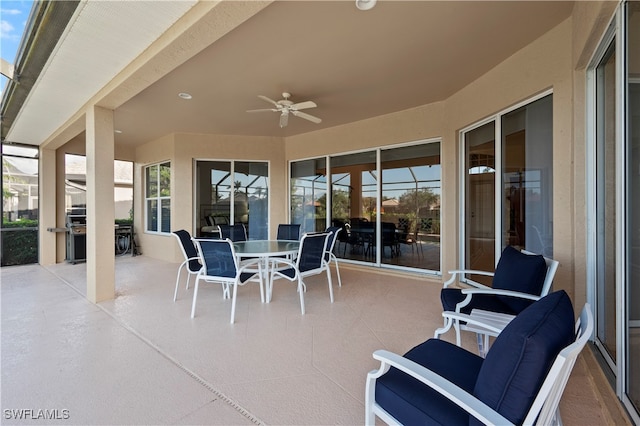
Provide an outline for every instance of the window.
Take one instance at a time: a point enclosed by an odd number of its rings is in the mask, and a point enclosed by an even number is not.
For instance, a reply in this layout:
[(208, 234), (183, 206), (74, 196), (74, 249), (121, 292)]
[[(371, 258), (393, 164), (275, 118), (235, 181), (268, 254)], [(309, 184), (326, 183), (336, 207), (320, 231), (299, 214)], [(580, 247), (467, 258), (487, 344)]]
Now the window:
[(145, 201), (146, 215), (145, 228), (147, 232), (170, 233), (171, 215), (171, 194), (170, 190), (171, 178), (171, 167), (169, 162), (168, 162), (145, 167)]
[(29, 264), (38, 262), (38, 208), (39, 196), (38, 173), (38, 149), (30, 146), (6, 145), (2, 144), (2, 192), (3, 196), (2, 225), (0, 229), (1, 251), (1, 266)]

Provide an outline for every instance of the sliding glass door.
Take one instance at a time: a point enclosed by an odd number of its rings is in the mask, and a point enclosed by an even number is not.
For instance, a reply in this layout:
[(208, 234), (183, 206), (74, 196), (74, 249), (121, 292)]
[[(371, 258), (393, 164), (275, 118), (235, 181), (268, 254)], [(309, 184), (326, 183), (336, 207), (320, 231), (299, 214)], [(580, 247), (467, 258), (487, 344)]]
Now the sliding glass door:
[(627, 21), (626, 27), (628, 32), (627, 45), (629, 69), (627, 71), (627, 98), (628, 110), (626, 115), (628, 124), (628, 130), (626, 156), (628, 160), (627, 171), (628, 190), (626, 196), (628, 203), (628, 221), (626, 241), (627, 251), (626, 261), (627, 265), (628, 285), (626, 295), (628, 310), (626, 339), (628, 343), (628, 349), (625, 360), (627, 374), (625, 379), (629, 403), (633, 408), (636, 421), (640, 420), (640, 242), (640, 2), (635, 1), (628, 4)]
[[(553, 253), (553, 180), (552, 95), (547, 95), (500, 114), (494, 118), (462, 132), (462, 141), (464, 154), (463, 177), (463, 211), (461, 227), (464, 233), (462, 258), (466, 269), (493, 271), (501, 252), (507, 245), (552, 257)], [(491, 283), (487, 277), (474, 275), (467, 278), (486, 284)]]
[(440, 142), (427, 143), (423, 144), (382, 150), (380, 154), (382, 175), (380, 216), (382, 225), (381, 232), (381, 262), (386, 264), (440, 271), (440, 217), (441, 183)]
[(440, 229), (441, 169), (439, 140), (408, 145), (291, 162), (290, 169), (291, 203), (291, 222), (301, 223), (303, 232), (320, 231), (329, 225), (338, 226), (342, 229), (335, 247), (335, 254), (341, 259), (396, 268), (413, 268), (440, 273), (441, 258), (440, 239)]
[(268, 239), (268, 206), (269, 202), (268, 169), (268, 162), (228, 161), (196, 161), (196, 204), (197, 208), (195, 212), (196, 222), (196, 236), (207, 236), (219, 224), (242, 224), (246, 226), (248, 239)]
[(596, 322), (595, 343), (615, 379), (615, 391), (635, 423), (640, 423), (640, 2), (622, 2), (597, 51), (588, 72), (589, 137), (587, 170), (589, 203), (588, 264), (588, 284)]
[(617, 345), (616, 316), (616, 265), (617, 261), (616, 232), (618, 212), (617, 207), (616, 184), (616, 122), (615, 117), (616, 89), (615, 66), (616, 61), (615, 48), (615, 40), (612, 40), (596, 70), (597, 88), (596, 99), (598, 112), (596, 136), (595, 175), (596, 186), (595, 190), (596, 210), (595, 227), (596, 251), (596, 297), (597, 301), (596, 330), (596, 339), (600, 342), (610, 366), (615, 370)]
[(290, 184), (291, 204), (291, 223), (297, 224), (301, 224), (301, 233), (323, 231), (326, 227), (327, 192), (326, 165), (326, 158), (306, 160), (291, 163), (291, 180)]
[[(495, 138), (495, 123), (492, 121), (469, 131), (464, 134), (465, 161), (464, 172), (465, 191), (464, 226), (465, 233), (464, 248), (465, 269), (492, 271), (495, 265), (495, 243), (496, 239), (495, 202), (496, 175), (495, 162), (496, 157)], [(490, 280), (480, 276), (474, 276), (469, 278), (489, 285)]]

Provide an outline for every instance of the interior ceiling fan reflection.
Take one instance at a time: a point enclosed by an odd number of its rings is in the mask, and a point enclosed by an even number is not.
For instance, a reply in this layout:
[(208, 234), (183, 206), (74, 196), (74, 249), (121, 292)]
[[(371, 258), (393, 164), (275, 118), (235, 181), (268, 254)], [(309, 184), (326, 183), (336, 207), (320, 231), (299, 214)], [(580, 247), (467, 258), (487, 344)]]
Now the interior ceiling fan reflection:
[(289, 115), (291, 114), (297, 117), (305, 119), (314, 123), (319, 124), (322, 120), (319, 118), (301, 111), (300, 110), (318, 107), (313, 101), (307, 101), (296, 103), (294, 103), (289, 99), (291, 95), (286, 92), (282, 93), (283, 99), (276, 101), (262, 95), (258, 95), (259, 98), (273, 105), (273, 108), (269, 108), (249, 110), (246, 112), (264, 112), (268, 111), (280, 113), (280, 119), (279, 124), (281, 128), (287, 126)]

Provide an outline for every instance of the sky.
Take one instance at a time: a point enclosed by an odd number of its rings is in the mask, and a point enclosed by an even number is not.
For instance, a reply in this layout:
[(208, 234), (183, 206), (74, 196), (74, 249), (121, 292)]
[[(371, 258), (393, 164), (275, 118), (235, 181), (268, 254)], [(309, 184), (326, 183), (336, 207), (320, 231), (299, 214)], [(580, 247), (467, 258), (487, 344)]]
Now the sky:
[[(33, 0), (0, 0), (0, 57), (10, 63), (14, 64), (17, 51), (33, 4)], [(3, 91), (7, 80), (3, 75), (0, 84)]]

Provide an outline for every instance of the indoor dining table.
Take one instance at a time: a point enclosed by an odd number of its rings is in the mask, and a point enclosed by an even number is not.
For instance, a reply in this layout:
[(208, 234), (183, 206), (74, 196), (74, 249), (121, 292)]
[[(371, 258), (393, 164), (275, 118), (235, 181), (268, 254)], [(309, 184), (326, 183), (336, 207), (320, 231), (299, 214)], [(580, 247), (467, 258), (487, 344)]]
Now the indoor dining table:
[[(269, 259), (275, 257), (291, 257), (298, 253), (300, 245), (300, 241), (284, 240), (250, 240), (246, 241), (239, 241), (233, 242), (234, 250), (239, 260), (243, 258), (260, 258), (262, 261), (262, 279), (266, 286), (269, 281)], [(264, 303), (264, 296), (262, 298)]]

